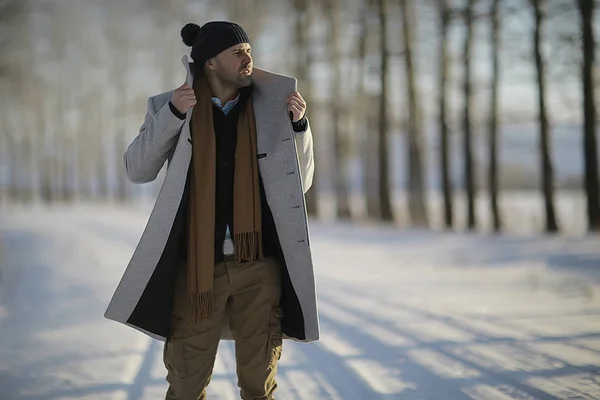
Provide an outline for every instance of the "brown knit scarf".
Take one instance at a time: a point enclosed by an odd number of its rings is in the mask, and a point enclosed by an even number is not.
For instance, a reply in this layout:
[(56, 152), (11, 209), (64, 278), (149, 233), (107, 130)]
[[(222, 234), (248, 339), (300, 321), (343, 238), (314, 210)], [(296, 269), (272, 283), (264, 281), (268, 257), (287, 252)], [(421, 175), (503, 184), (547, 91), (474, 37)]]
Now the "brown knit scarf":
[[(212, 318), (213, 306), (215, 211), (216, 142), (213, 121), (213, 108), (210, 89), (204, 74), (198, 74), (193, 85), (197, 102), (194, 107), (191, 121), (192, 151), (190, 178), (190, 188), (188, 230), (188, 260), (187, 267), (188, 289), (191, 302), (194, 321)], [(256, 128), (251, 97), (239, 115), (237, 126), (237, 146), (235, 152), (235, 167), (233, 189), (233, 237), (235, 260), (239, 262), (262, 259), (261, 210), (257, 154)]]

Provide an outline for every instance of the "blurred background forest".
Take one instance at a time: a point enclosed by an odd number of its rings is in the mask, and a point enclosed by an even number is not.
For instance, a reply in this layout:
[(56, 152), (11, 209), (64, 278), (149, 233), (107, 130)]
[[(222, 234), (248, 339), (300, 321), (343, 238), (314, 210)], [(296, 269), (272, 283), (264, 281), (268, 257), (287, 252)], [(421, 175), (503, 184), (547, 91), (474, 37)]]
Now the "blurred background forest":
[(600, 230), (596, 90), (599, 86), (596, 37), (600, 3), (587, 0), (229, 0), (214, 2), (197, 0), (0, 0), (0, 203), (42, 206), (68, 202), (153, 202), (165, 172), (152, 184), (134, 185), (126, 181), (121, 157), (143, 121), (147, 97), (179, 86), (186, 76), (180, 59), (190, 51), (181, 41), (180, 30), (185, 23), (224, 19), (241, 23), (251, 36), (256, 67), (298, 77), (299, 90), (307, 100), (316, 146), (316, 181), (307, 195), (308, 213), (314, 219), (393, 223), (401, 227), (481, 231), (582, 233)]

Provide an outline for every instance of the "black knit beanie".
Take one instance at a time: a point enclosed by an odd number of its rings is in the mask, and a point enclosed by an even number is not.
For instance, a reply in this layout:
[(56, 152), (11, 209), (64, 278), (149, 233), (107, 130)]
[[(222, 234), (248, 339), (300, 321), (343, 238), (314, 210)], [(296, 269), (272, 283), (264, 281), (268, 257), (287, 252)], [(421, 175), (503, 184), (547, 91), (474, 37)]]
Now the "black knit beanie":
[(201, 27), (193, 23), (189, 23), (184, 26), (181, 31), (181, 35), (184, 43), (188, 46), (192, 47), (191, 56), (195, 63), (199, 66), (204, 66), (206, 61), (232, 46), (242, 43), (250, 43), (248, 35), (240, 25), (231, 22), (223, 21), (215, 21), (207, 23)]

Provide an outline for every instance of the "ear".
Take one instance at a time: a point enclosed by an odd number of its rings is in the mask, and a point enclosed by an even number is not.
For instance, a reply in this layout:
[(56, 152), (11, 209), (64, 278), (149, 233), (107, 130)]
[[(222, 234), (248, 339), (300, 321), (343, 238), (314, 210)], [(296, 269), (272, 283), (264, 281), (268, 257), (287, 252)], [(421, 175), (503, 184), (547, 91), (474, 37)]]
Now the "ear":
[(210, 58), (212, 59), (207, 60), (205, 64), (205, 67), (210, 70), (215, 70), (216, 67), (214, 58)]

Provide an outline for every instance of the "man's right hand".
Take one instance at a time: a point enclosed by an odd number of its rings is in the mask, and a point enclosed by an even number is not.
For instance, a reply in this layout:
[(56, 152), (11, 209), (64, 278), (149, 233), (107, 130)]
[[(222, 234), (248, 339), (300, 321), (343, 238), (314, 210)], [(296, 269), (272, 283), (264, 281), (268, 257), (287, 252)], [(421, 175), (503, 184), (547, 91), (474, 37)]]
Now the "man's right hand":
[(172, 95), (171, 102), (175, 108), (183, 114), (184, 114), (192, 107), (196, 104), (196, 98), (193, 89), (187, 84), (189, 83), (185, 83), (176, 89)]

